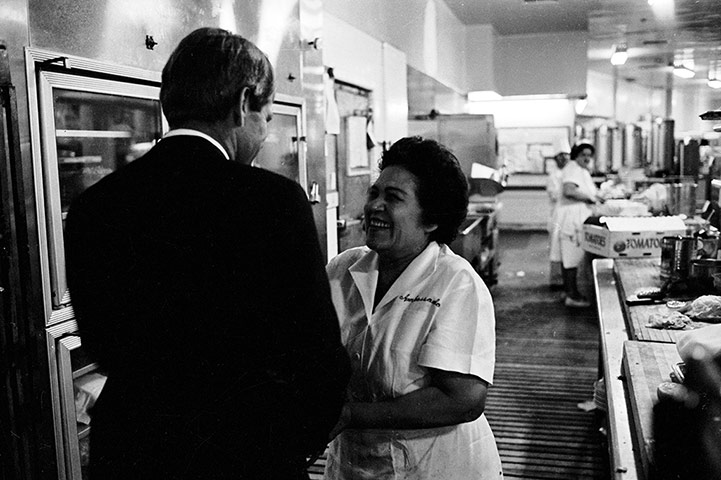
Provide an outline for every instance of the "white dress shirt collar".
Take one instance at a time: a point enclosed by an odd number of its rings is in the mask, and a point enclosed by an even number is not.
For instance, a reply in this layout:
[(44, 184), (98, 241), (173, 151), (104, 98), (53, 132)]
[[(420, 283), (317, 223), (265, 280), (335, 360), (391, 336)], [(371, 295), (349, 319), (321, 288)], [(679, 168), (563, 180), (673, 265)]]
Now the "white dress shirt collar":
[(176, 136), (194, 136), (203, 138), (207, 140), (217, 148), (218, 148), (226, 159), (230, 160), (229, 155), (225, 149), (217, 140), (206, 134), (200, 131), (192, 129), (184, 128), (179, 128), (168, 131), (163, 138), (166, 138)]

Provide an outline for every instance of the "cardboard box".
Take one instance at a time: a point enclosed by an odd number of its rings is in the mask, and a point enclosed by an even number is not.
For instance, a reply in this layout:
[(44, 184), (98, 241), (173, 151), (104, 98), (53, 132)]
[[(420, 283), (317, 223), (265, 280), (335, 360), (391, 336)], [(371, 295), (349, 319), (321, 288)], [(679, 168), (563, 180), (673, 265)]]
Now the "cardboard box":
[(601, 226), (588, 224), (584, 224), (581, 245), (588, 252), (611, 258), (660, 257), (661, 253), (661, 239), (665, 236), (685, 235), (686, 230), (683, 218), (679, 216), (666, 216), (664, 217), (603, 217), (606, 224)]

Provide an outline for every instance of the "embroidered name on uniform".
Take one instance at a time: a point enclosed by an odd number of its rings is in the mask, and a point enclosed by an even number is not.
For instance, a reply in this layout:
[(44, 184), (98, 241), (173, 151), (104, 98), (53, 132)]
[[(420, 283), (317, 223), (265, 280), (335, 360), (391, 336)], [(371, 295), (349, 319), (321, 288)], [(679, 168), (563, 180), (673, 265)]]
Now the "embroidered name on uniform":
[(440, 299), (435, 299), (428, 297), (418, 297), (420, 296), (411, 297), (407, 294), (405, 295), (400, 295), (398, 298), (403, 301), (411, 303), (416, 302), (427, 302), (437, 307), (441, 307)]

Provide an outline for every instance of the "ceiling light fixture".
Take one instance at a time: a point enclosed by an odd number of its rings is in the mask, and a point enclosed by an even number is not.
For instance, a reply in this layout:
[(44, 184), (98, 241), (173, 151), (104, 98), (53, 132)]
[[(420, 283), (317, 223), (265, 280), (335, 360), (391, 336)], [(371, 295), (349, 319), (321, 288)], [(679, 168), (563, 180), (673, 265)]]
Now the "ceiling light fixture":
[(574, 109), (577, 115), (581, 115), (587, 106), (588, 103), (587, 96), (584, 95), (576, 100), (574, 107)]
[(503, 98), (501, 95), (494, 91), (490, 90), (483, 91), (472, 91), (468, 92), (467, 98), (469, 102), (477, 102), (493, 100), (499, 100)]
[(710, 61), (709, 65), (707, 85), (711, 88), (717, 89), (721, 88), (721, 79), (719, 79), (719, 75), (721, 75), (721, 62), (719, 59)]
[(675, 75), (681, 78), (687, 79), (692, 78), (695, 76), (695, 72), (689, 68), (683, 65), (675, 65), (673, 71), (674, 75)]
[(610, 60), (611, 64), (616, 66), (625, 64), (628, 57), (626, 44), (618, 44), (620, 45), (615, 45), (613, 54), (611, 56)]

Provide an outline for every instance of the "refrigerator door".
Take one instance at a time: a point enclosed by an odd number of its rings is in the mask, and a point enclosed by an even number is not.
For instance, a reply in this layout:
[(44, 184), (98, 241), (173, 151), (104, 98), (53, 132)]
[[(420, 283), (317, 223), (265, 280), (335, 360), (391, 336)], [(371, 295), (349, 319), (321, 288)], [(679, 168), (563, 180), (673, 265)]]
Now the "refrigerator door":
[(51, 391), (58, 470), (60, 479), (77, 480), (88, 478), (87, 471), (89, 455), (89, 437), (91, 418), (89, 412), (104, 385), (106, 377), (97, 364), (90, 360), (82, 346), (75, 320), (71, 320), (54, 325), (46, 330), (46, 334), (51, 380)]
[(111, 80), (105, 72), (65, 67), (81, 61), (61, 57), (65, 66), (38, 62), (32, 63), (37, 67), (33, 78), (36, 88), (31, 93), (31, 105), (36, 102), (36, 108), (31, 108), (31, 124), (34, 136), (33, 153), (36, 176), (37, 212), (43, 254), (41, 261), (46, 302), (46, 324), (51, 325), (67, 319), (61, 311), (71, 303), (66, 280), (63, 232), (64, 220), (72, 200), (84, 190), (105, 176), (143, 154), (159, 139), (167, 128), (162, 115), (159, 99), (159, 83), (137, 78), (115, 75)]
[(268, 135), (262, 149), (254, 161), (253, 165), (279, 174), (299, 183), (305, 192), (309, 193), (307, 174), (305, 127), (305, 104), (302, 98), (276, 94), (273, 109), (273, 119), (268, 125)]
[(59, 340), (57, 351), (60, 383), (61, 387), (60, 394), (62, 413), (62, 419), (65, 444), (65, 463), (69, 478), (74, 479), (88, 479), (87, 469), (89, 462), (89, 439), (91, 419), (90, 412), (104, 385), (107, 377), (99, 368), (97, 364), (90, 361), (83, 350), (80, 337), (72, 335)]

